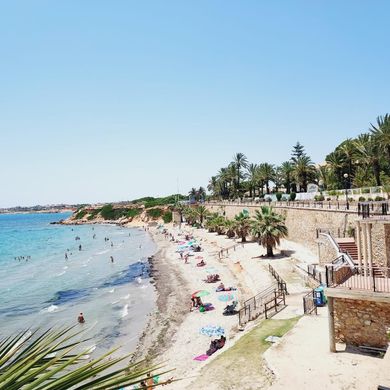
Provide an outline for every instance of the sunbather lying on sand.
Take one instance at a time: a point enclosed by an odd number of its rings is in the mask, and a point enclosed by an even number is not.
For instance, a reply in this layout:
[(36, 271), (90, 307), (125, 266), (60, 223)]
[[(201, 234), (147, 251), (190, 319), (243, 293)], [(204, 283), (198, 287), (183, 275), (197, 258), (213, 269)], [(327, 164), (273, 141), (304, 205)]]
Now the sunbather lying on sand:
[(206, 264), (203, 259), (198, 263), (197, 262), (197, 267), (201, 267), (206, 265)]
[(208, 275), (206, 280), (203, 280), (207, 283), (214, 283), (221, 280), (220, 279), (220, 278), (218, 274), (211, 274), (213, 275)]
[(210, 346), (207, 352), (206, 353), (209, 357), (219, 349), (223, 348), (225, 344), (226, 340), (226, 339), (223, 335), (219, 338), (221, 339), (212, 340), (210, 344)]
[(221, 282), (219, 286), (217, 287), (216, 292), (227, 291), (231, 291), (238, 290), (234, 287), (225, 287), (223, 283)]

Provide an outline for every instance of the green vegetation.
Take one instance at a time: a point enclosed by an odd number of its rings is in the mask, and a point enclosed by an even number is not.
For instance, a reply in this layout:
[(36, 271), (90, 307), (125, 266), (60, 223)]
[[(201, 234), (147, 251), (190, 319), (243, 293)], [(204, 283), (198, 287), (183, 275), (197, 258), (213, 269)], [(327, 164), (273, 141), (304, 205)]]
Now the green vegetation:
[(235, 388), (234, 384), (240, 383), (240, 388), (265, 388), (269, 386), (266, 364), (263, 360), (262, 355), (272, 344), (264, 340), (269, 336), (276, 336), (281, 337), (294, 327), (300, 317), (284, 320), (277, 320), (271, 319), (263, 321), (252, 330), (242, 337), (230, 348), (223, 352), (211, 362), (201, 370), (199, 377), (196, 383), (199, 388), (206, 388), (211, 381), (216, 388)]
[[(157, 375), (160, 367), (156, 366), (147, 368), (142, 368), (140, 363), (128, 365), (122, 364), (130, 358), (131, 354), (120, 357), (112, 357), (118, 349), (114, 349), (95, 359), (89, 357), (91, 347), (82, 347), (83, 343), (89, 339), (80, 340), (81, 331), (76, 331), (74, 326), (57, 330), (51, 329), (44, 332), (28, 330), (0, 340), (0, 389), (15, 390), (23, 389), (36, 390), (63, 390), (71, 388), (77, 390), (101, 389), (112, 390), (139, 383), (147, 378), (147, 373), (152, 371), (152, 375)], [(121, 362), (121, 368), (115, 367)]]
[(172, 222), (173, 217), (172, 215), (172, 211), (166, 211), (163, 215), (163, 219), (164, 223), (168, 223)]
[(78, 220), (83, 218), (87, 213), (88, 212), (84, 209), (82, 209), (76, 213), (75, 218), (76, 219)]
[(165, 197), (153, 198), (155, 197), (146, 197), (133, 200), (131, 203), (136, 204), (142, 204), (146, 207), (144, 208), (149, 208), (158, 206), (173, 205), (177, 203), (177, 201), (186, 200), (187, 200), (187, 196), (186, 196), (179, 194), (175, 194)]
[(137, 208), (133, 208), (128, 210), (126, 216), (130, 218), (133, 218), (137, 216), (141, 213), (142, 209)]
[(159, 208), (155, 208), (153, 209), (148, 209), (146, 213), (147, 213), (148, 216), (154, 219), (156, 219), (160, 218), (163, 214), (163, 210)]
[[(316, 167), (307, 153), (303, 145), (298, 142), (294, 145), (289, 159), (276, 166), (266, 162), (260, 163), (249, 163), (244, 153), (236, 153), (228, 165), (220, 169), (210, 180), (207, 188), (211, 193), (213, 198), (222, 199), (234, 199), (248, 196), (252, 198), (259, 197), (270, 193), (270, 184), (272, 182), (279, 201), (279, 188), (284, 188), (287, 194), (294, 192), (306, 192), (308, 183), (317, 183), (321, 191), (327, 190), (330, 196), (342, 196), (345, 188), (352, 188), (373, 187), (372, 193), (380, 192), (380, 186), (390, 186), (390, 114), (377, 117), (376, 125), (371, 124), (369, 131), (345, 140), (324, 158), (326, 163)], [(370, 188), (365, 188), (362, 193), (370, 193)]]
[(280, 244), (280, 239), (287, 237), (288, 231), (284, 221), (286, 220), (282, 215), (278, 214), (273, 211), (272, 207), (262, 206), (260, 210), (256, 210), (255, 213), (254, 220), (251, 227), (251, 231), (252, 235), (256, 238), (261, 245), (267, 249), (267, 254), (268, 258), (273, 256), (273, 250), (276, 246)]

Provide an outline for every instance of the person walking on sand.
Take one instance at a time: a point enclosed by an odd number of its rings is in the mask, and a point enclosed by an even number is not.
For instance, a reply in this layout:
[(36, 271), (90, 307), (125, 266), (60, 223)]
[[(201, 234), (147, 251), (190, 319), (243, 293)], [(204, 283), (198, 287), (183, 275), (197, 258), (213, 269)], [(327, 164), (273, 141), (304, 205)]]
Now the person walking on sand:
[(83, 250), (82, 249), (82, 245), (80, 243), (79, 247), (79, 251)]
[(68, 260), (68, 256), (66, 252), (65, 253), (65, 260)]
[(110, 256), (111, 263), (114, 263), (114, 259), (113, 256)]
[(83, 313), (80, 313), (78, 317), (78, 322), (81, 324), (85, 323), (85, 320), (83, 316)]

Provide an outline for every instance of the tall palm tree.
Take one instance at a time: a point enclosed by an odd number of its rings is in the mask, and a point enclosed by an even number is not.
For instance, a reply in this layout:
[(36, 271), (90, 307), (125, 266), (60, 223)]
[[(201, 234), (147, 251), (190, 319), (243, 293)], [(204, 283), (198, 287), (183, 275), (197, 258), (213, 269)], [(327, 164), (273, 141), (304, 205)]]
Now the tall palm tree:
[(299, 187), (300, 191), (307, 192), (307, 185), (310, 180), (314, 180), (316, 171), (314, 165), (311, 160), (309, 156), (303, 156), (297, 158), (294, 164), (294, 173), (295, 179)]
[(201, 205), (194, 209), (196, 214), (197, 214), (197, 219), (202, 226), (203, 226), (203, 222), (205, 218), (209, 215), (209, 211), (208, 210), (205, 206)]
[(380, 163), (380, 149), (379, 145), (371, 134), (362, 134), (356, 139), (355, 143), (357, 150), (359, 154), (359, 158), (368, 169), (372, 169), (375, 179), (377, 187), (381, 185), (380, 170), (381, 170)]
[(250, 196), (251, 198), (255, 196), (255, 192), (257, 176), (257, 171), (258, 167), (257, 164), (254, 164), (252, 163), (248, 165), (247, 170), (248, 185), (249, 185)]
[(273, 179), (275, 174), (275, 170), (273, 165), (268, 163), (261, 163), (258, 167), (258, 175), (259, 181), (266, 185), (266, 193), (268, 194), (270, 193), (269, 182)]
[(377, 117), (377, 125), (375, 126), (371, 124), (371, 130), (370, 128), (371, 133), (378, 142), (381, 149), (386, 153), (388, 161), (390, 161), (390, 114), (384, 114), (386, 115)]
[(273, 250), (276, 246), (280, 244), (280, 239), (288, 236), (288, 231), (284, 221), (286, 220), (282, 215), (275, 213), (271, 207), (266, 206), (262, 206), (260, 210), (256, 210), (251, 226), (251, 232), (253, 236), (257, 238), (259, 244), (266, 248), (268, 257), (273, 257)]
[[(80, 333), (74, 326), (60, 329), (50, 329), (46, 331), (25, 331), (15, 335), (0, 339), (0, 389), (15, 390), (23, 389), (36, 390), (63, 390), (67, 389), (84, 390), (100, 389), (111, 390), (134, 385), (146, 380), (148, 372), (159, 375), (156, 371), (159, 367), (142, 368), (140, 364), (123, 365), (123, 362), (129, 358), (131, 354), (120, 357), (111, 356), (117, 349), (112, 350), (100, 357), (90, 360), (91, 347), (82, 348), (82, 343), (90, 339), (79, 340)], [(112, 368), (119, 363), (122, 363), (122, 368)]]
[(282, 176), (283, 185), (285, 186), (287, 194), (288, 193), (290, 193), (291, 189), (291, 185), (293, 178), (294, 167), (292, 163), (290, 161), (286, 161), (282, 163), (280, 167), (280, 171)]
[(246, 242), (246, 237), (249, 233), (251, 225), (250, 224), (250, 217), (246, 213), (240, 212), (239, 214), (235, 216), (234, 220), (235, 226), (235, 231), (237, 235), (237, 236), (241, 238), (241, 242)]
[(353, 175), (353, 161), (357, 155), (356, 144), (350, 137), (343, 142), (341, 144), (337, 149), (339, 149), (341, 153), (343, 159), (347, 168), (347, 174), (348, 172), (350, 179)]
[(236, 178), (237, 190), (240, 191), (240, 180), (242, 177), (242, 170), (243, 168), (247, 168), (248, 164), (248, 161), (246, 156), (242, 153), (236, 153), (233, 157), (233, 159), (232, 164), (235, 166), (236, 170)]

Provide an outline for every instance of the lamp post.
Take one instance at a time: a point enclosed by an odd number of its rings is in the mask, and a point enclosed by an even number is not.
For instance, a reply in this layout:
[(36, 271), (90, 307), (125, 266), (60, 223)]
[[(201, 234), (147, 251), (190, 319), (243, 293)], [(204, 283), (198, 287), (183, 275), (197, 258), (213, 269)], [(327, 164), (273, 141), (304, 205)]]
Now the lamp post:
[(348, 173), (344, 173), (343, 176), (345, 180), (345, 188), (346, 204), (346, 209), (349, 210), (348, 192), (348, 180), (349, 176)]

